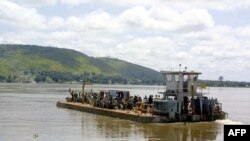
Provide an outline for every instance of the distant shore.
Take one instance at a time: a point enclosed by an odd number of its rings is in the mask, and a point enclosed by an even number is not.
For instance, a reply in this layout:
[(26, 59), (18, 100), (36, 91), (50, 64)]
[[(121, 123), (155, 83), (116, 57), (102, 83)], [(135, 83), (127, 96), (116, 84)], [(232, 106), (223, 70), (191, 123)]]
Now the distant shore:
[[(250, 88), (250, 82), (244, 82), (232, 81), (228, 81), (222, 82), (210, 80), (200, 80), (200, 83), (202, 83), (206, 84), (207, 87), (231, 87), (238, 88), (236, 87), (243, 88)], [(0, 82), (1, 83), (18, 84), (18, 83), (22, 84), (27, 83), (32, 84), (30, 83), (37, 84), (77, 84), (81, 85), (83, 83), (81, 82), (72, 81), (68, 82), (39, 82), (31, 81), (29, 82)], [(165, 84), (145, 84), (141, 83), (133, 84), (115, 83), (92, 83), (88, 82), (88, 85), (137, 85), (154, 86), (165, 86)]]

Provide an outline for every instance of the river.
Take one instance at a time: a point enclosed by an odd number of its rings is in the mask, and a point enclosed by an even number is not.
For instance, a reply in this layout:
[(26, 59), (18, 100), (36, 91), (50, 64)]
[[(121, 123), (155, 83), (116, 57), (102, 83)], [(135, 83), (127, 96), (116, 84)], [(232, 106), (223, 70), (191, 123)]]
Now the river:
[[(153, 123), (147, 124), (98, 115), (56, 107), (56, 102), (63, 99), (68, 96), (68, 88), (80, 91), (82, 85), (78, 84), (14, 84), (0, 83), (0, 141), (82, 141), (86, 140), (91, 141), (129, 140), (136, 141), (152, 140), (165, 141), (223, 141), (223, 124), (250, 124), (250, 88), (215, 88), (211, 87), (206, 90), (210, 93), (206, 96), (217, 98), (223, 105), (223, 110), (229, 114), (229, 118), (225, 120), (220, 120), (213, 122), (181, 123), (163, 123), (165, 124)], [(155, 95), (160, 91), (164, 91), (164, 86), (144, 86), (122, 85), (87, 85), (86, 90), (94, 89), (92, 90), (114, 89), (129, 90), (132, 95), (138, 95), (142, 96), (151, 94)]]

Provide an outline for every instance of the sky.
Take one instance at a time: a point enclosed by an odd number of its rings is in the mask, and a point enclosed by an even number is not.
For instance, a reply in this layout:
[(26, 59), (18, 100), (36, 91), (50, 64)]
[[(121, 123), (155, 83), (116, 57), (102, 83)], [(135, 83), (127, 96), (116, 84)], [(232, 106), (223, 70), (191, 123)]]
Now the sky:
[(109, 57), (116, 58), (144, 66), (158, 71), (163, 70), (173, 70), (180, 71), (179, 64), (182, 64), (182, 71), (186, 65), (188, 71), (195, 71), (202, 72), (201, 79), (218, 80), (219, 76), (223, 76), (224, 80), (237, 81), (250, 81), (250, 1), (242, 0), (210, 0), (209, 2), (204, 0), (180, 0), (176, 1), (166, 0), (67, 0), (0, 0), (0, 44), (26, 44), (48, 46), (71, 49), (79, 51), (89, 56), (98, 57)]

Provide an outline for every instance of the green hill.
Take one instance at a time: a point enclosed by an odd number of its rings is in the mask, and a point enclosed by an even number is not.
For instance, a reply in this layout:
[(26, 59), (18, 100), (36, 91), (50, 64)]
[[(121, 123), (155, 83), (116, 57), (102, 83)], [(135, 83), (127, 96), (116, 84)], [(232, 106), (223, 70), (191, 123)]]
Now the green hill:
[(126, 83), (139, 84), (155, 84), (163, 82), (163, 78), (161, 74), (157, 71), (121, 60), (110, 58), (98, 58), (90, 57), (82, 53), (73, 50), (57, 48), (53, 47), (45, 47), (30, 45), (0, 45), (0, 81), (15, 82), (26, 82), (31, 81), (44, 82), (55, 82), (78, 81), (90, 81), (96, 83), (121, 83), (128, 84)]

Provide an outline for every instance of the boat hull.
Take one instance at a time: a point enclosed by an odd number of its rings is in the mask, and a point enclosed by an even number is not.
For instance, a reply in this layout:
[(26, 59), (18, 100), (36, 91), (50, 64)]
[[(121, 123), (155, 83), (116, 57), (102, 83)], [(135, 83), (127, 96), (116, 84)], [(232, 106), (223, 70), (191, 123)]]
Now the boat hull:
[[(147, 114), (142, 113), (134, 111), (123, 110), (105, 109), (106, 108), (93, 107), (93, 106), (89, 104), (85, 104), (72, 102), (62, 101), (58, 101), (56, 105), (58, 107), (76, 110), (84, 112), (86, 112), (101, 115), (113, 117), (123, 119), (128, 120), (145, 123), (159, 123), (178, 122), (183, 122), (188, 120), (184, 119), (186, 120), (174, 119), (168, 119), (167, 116), (159, 115), (155, 115), (147, 113)], [(193, 121), (201, 121), (196, 119), (196, 120)], [(221, 116), (220, 119), (222, 118)]]

